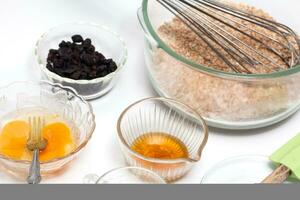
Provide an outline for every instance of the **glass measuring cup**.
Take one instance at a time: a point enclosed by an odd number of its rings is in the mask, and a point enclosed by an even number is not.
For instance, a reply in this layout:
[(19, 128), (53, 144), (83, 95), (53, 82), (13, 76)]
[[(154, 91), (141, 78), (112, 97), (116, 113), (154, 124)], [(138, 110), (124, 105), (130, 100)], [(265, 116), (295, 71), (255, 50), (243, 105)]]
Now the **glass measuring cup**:
[[(157, 173), (169, 182), (177, 180), (186, 174), (194, 164), (200, 161), (201, 155), (208, 139), (208, 129), (205, 122), (200, 115), (188, 106), (172, 99), (162, 98), (149, 98), (138, 101), (126, 108), (119, 118), (117, 128), (121, 147), (128, 165), (141, 167), (149, 169)], [(186, 146), (189, 157), (187, 158), (173, 159), (159, 159), (146, 157), (132, 150), (131, 147), (135, 140), (146, 133), (164, 133), (170, 136), (178, 139)]]

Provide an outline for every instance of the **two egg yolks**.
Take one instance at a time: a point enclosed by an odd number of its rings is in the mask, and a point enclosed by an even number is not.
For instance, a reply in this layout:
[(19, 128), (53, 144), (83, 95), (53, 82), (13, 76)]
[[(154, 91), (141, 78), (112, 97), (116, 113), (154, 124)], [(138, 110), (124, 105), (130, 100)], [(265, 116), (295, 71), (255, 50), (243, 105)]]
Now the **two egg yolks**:
[[(16, 160), (32, 160), (32, 153), (27, 148), (27, 142), (30, 131), (30, 125), (25, 121), (17, 120), (7, 123), (2, 129), (0, 136), (0, 154)], [(40, 152), (40, 161), (47, 161), (65, 156), (72, 152), (76, 148), (75, 142), (70, 129), (67, 125), (61, 122), (57, 122), (46, 125), (43, 129), (42, 132), (42, 137), (48, 141), (47, 148)]]

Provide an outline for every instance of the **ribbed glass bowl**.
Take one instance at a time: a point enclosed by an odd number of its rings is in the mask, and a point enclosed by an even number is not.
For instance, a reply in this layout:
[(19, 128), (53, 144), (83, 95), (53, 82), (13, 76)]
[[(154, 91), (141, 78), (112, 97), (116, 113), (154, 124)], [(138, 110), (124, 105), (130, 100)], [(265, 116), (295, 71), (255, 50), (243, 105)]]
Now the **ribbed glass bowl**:
[(162, 177), (152, 171), (151, 171), (147, 169), (136, 167), (120, 167), (122, 168), (117, 168), (109, 171), (104, 174), (100, 177), (99, 177), (95, 174), (90, 174), (85, 176), (84, 181), (84, 183), (91, 184), (164, 184), (166, 183)]
[[(175, 100), (163, 98), (149, 98), (137, 102), (131, 105), (123, 111), (119, 118), (117, 128), (121, 147), (128, 165), (146, 168), (157, 173), (167, 181), (170, 182), (174, 181), (184, 176), (191, 168), (194, 164), (200, 161), (202, 153), (208, 139), (208, 130), (206, 124), (199, 114), (189, 107)], [(132, 145), (136, 139), (145, 134), (155, 134), (160, 133), (167, 134), (180, 140), (184, 144), (188, 151), (189, 157), (180, 159), (158, 159), (146, 157), (132, 150)]]
[[(142, 8), (137, 13), (145, 34), (145, 59), (150, 79), (155, 90), (162, 96), (179, 100), (192, 107), (201, 114), (210, 126), (227, 129), (249, 129), (263, 127), (279, 122), (288, 117), (300, 109), (300, 66), (295, 67), (284, 71), (267, 74), (253, 74), (247, 75), (222, 72), (208, 67), (197, 64), (176, 53), (159, 37), (158, 28), (167, 22), (171, 21), (175, 16), (162, 6), (155, 0), (143, 0)], [(271, 2), (251, 0), (240, 0), (239, 2), (254, 5), (267, 11), (277, 20), (288, 25), (296, 31), (300, 31), (300, 23), (297, 14), (300, 3), (292, 0)]]
[[(17, 118), (21, 116), (40, 115), (44, 115), (48, 116), (53, 115), (57, 115), (62, 120), (69, 125), (77, 146), (72, 152), (65, 156), (41, 163), (41, 170), (42, 176), (55, 176), (64, 171), (68, 165), (85, 147), (91, 138), (95, 128), (95, 119), (92, 108), (88, 102), (87, 102), (71, 88), (65, 87), (59, 84), (54, 84), (43, 81), (39, 83), (23, 82), (16, 82), (4, 87), (0, 88), (0, 130), (6, 122)], [(24, 178), (28, 175), (29, 166), (31, 162), (27, 160), (18, 160), (12, 159), (0, 154), (0, 165), (2, 170), (14, 176), (15, 178), (25, 180)]]
[[(87, 100), (98, 98), (110, 91), (114, 87), (122, 69), (127, 61), (127, 47), (123, 39), (116, 33), (107, 27), (91, 23), (79, 22), (74, 22), (60, 25), (49, 30), (47, 33), (43, 34), (36, 44), (35, 53), (40, 70), (42, 79), (48, 80), (55, 83), (59, 83), (63, 85), (72, 87)], [(58, 49), (58, 45), (62, 40), (71, 41), (71, 37), (76, 34), (80, 34), (84, 38), (90, 38), (96, 50), (101, 53), (107, 58), (112, 58), (116, 63), (118, 68), (115, 72), (111, 73), (104, 77), (98, 78), (91, 80), (75, 80), (68, 78), (62, 77), (50, 71), (46, 67), (48, 54), (50, 49)]]

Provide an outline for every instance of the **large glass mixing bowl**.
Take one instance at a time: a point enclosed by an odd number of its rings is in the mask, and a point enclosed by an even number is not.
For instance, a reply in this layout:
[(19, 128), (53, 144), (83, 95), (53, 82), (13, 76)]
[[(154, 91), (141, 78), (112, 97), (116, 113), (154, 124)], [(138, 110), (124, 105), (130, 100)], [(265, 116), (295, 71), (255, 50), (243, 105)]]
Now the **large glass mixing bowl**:
[[(295, 67), (288, 70), (266, 74), (238, 74), (225, 72), (197, 64), (174, 52), (159, 36), (157, 31), (159, 27), (167, 22), (171, 21), (174, 16), (168, 10), (163, 7), (155, 0), (143, 0), (142, 8), (138, 12), (139, 19), (145, 33), (145, 55), (146, 63), (150, 78), (154, 88), (161, 96), (176, 99), (191, 106), (201, 114), (207, 121), (210, 126), (227, 129), (249, 129), (263, 127), (279, 122), (296, 112), (300, 107), (300, 66)], [(267, 11), (278, 21), (288, 25), (296, 31), (300, 31), (300, 22), (297, 18), (297, 10), (300, 6), (300, 3), (292, 0), (284, 1), (267, 1), (243, 0), (238, 2), (250, 4)]]

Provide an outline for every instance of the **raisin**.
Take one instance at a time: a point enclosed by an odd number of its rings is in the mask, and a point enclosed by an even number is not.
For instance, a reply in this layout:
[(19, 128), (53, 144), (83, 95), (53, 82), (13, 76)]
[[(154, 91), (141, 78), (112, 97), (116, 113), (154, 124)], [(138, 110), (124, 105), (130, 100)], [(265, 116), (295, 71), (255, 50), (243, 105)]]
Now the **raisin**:
[(91, 39), (88, 38), (84, 40), (83, 43), (83, 47), (86, 48), (90, 47), (91, 45)]
[(84, 56), (82, 58), (84, 63), (90, 66), (94, 64), (94, 62), (93, 57), (89, 54), (84, 54)]
[(52, 49), (50, 49), (49, 52), (49, 54), (54, 54), (54, 55), (58, 54), (58, 50)]
[(99, 68), (99, 71), (103, 71), (106, 70), (107, 66), (105, 65), (101, 65), (97, 68)]
[(92, 45), (90, 45), (87, 49), (88, 52), (93, 53), (95, 51), (95, 47)]
[(59, 45), (60, 48), (65, 47), (67, 47), (67, 43), (64, 41), (62, 41)]
[(100, 73), (100, 77), (105, 77), (108, 73), (105, 71), (104, 71)]
[(74, 73), (76, 70), (76, 68), (72, 67), (71, 67), (61, 70), (64, 72), (62, 73), (70, 74)]
[(78, 80), (81, 74), (81, 71), (77, 71), (73, 73), (72, 73), (70, 77), (71, 78), (77, 80)]
[(112, 72), (116, 71), (117, 67), (116, 63), (113, 61), (111, 63), (110, 61), (109, 68), (110, 72)]
[(51, 71), (53, 71), (53, 66), (49, 63), (47, 63), (46, 66), (47, 69)]
[(91, 71), (90, 76), (92, 78), (96, 78), (97, 76), (97, 72), (98, 71), (95, 70)]
[(54, 68), (62, 68), (64, 65), (64, 63), (62, 59), (55, 59), (54, 58), (53, 63)]
[(74, 43), (79, 43), (83, 42), (83, 37), (80, 35), (73, 35), (72, 38), (71, 38)]

